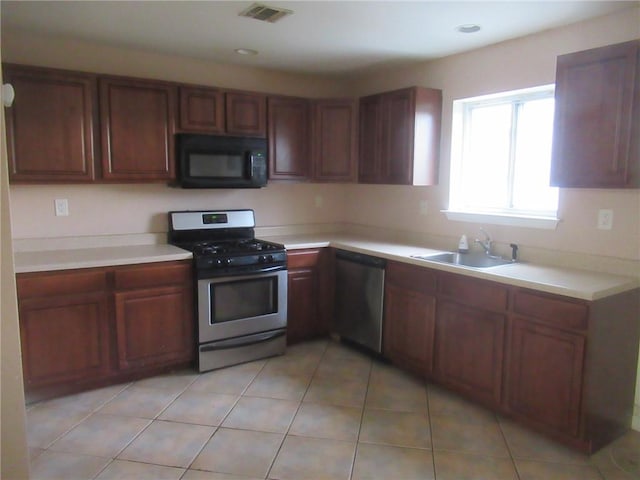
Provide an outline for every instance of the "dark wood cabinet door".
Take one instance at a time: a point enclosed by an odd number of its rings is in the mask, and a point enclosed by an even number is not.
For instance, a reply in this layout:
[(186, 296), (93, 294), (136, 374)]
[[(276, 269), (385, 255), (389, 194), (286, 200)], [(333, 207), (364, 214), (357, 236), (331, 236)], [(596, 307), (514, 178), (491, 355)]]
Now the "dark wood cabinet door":
[(375, 95), (361, 98), (359, 106), (359, 147), (358, 180), (361, 183), (381, 183), (382, 135), (382, 95)]
[(529, 420), (574, 436), (578, 434), (582, 393), (583, 366), (585, 350), (585, 336), (539, 325), (522, 317), (515, 317), (512, 321), (509, 345), (509, 356), (507, 374), (507, 400), (509, 410)]
[(408, 89), (390, 93), (385, 96), (383, 145), (382, 174), (385, 183), (392, 184), (412, 184), (412, 179), (414, 150), (413, 143), (415, 116), (415, 89)]
[(398, 287), (392, 284), (387, 284), (385, 290), (385, 305), (383, 349), (385, 355), (394, 363), (422, 376), (429, 376), (432, 372), (434, 331), (435, 325), (435, 297), (419, 292)]
[(632, 138), (637, 137), (640, 126), (638, 103), (634, 106), (634, 96), (637, 100), (640, 41), (634, 41), (565, 55), (558, 57), (556, 77), (556, 96), (551, 177), (551, 185), (566, 187), (616, 188), (640, 186), (640, 157), (637, 150), (633, 151)]
[(332, 256), (327, 248), (313, 249), (292, 250), (287, 253), (288, 273), (288, 303), (287, 340), (289, 344), (320, 337), (327, 336), (329, 329), (329, 323), (333, 310), (333, 283)]
[(357, 102), (352, 99), (316, 100), (313, 105), (313, 179), (320, 181), (343, 182), (354, 182), (357, 177)]
[[(31, 298), (19, 301), (23, 372), (26, 389), (85, 380), (105, 376), (109, 370), (109, 355), (110, 337), (106, 294), (97, 292)], [(57, 281), (64, 282), (63, 278), (57, 276)]]
[(310, 124), (309, 103), (307, 99), (287, 97), (268, 97), (268, 128), (269, 150), (269, 178), (275, 180), (308, 180), (310, 176), (311, 161), (309, 144), (310, 138), (309, 132)]
[(225, 113), (224, 94), (221, 90), (215, 89), (188, 87), (180, 87), (179, 96), (180, 111), (179, 122), (179, 128), (184, 131), (217, 134), (223, 134), (225, 130)]
[(319, 281), (317, 268), (308, 268), (302, 268), (290, 269), (288, 273), (288, 304), (287, 327), (287, 343), (291, 344), (315, 337), (320, 320), (319, 313), (318, 297)]
[(195, 352), (193, 331), (191, 289), (180, 286), (168, 286), (148, 289), (140, 289), (115, 293), (116, 334), (117, 338), (118, 365), (121, 370), (133, 369), (192, 360)]
[(176, 87), (160, 82), (105, 78), (100, 81), (100, 97), (103, 177), (108, 180), (169, 180), (175, 177), (174, 166), (174, 146)]
[(233, 135), (242, 135), (258, 137), (266, 137), (266, 96), (258, 93), (228, 92), (225, 94), (226, 108), (226, 133)]
[(444, 300), (440, 302), (436, 316), (435, 365), (435, 374), (440, 381), (454, 389), (487, 405), (499, 406), (501, 397), (505, 319), (504, 315), (475, 308)]
[(12, 106), (6, 109), (7, 144), (9, 163), (9, 177), (12, 182), (91, 182), (95, 175), (95, 136), (97, 108), (96, 80), (94, 76), (76, 73), (6, 65), (3, 73), (5, 82), (11, 83), (15, 90), (16, 97)]

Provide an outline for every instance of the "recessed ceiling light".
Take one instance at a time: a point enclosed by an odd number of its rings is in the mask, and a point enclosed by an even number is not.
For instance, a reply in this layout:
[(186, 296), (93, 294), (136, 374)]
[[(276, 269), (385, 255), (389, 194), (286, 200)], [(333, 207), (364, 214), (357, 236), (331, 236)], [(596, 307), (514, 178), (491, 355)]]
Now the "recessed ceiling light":
[(473, 33), (478, 32), (481, 28), (479, 25), (475, 24), (464, 24), (457, 27), (456, 26), (456, 30), (461, 33)]
[(239, 48), (234, 50), (235, 52), (236, 53), (240, 55), (247, 55), (251, 56), (259, 54), (258, 53), (258, 51), (256, 50), (245, 48)]

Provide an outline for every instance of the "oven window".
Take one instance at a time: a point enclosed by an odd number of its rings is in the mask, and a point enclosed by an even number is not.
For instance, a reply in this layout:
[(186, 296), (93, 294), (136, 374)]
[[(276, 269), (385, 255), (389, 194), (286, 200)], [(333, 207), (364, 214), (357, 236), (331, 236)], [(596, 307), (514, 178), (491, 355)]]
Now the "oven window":
[(189, 176), (194, 177), (239, 178), (243, 178), (244, 174), (244, 158), (243, 154), (227, 153), (221, 153), (201, 154), (193, 153), (189, 155)]
[(277, 275), (253, 280), (244, 280), (240, 281), (210, 284), (211, 314), (211, 324), (241, 319), (262, 316), (276, 313), (278, 308), (277, 301)]

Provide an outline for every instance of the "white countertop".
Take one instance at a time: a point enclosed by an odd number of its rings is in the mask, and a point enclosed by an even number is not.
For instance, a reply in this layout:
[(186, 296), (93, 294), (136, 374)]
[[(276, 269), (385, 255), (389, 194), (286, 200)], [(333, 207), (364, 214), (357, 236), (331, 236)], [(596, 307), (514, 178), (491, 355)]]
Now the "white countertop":
[(591, 301), (638, 288), (640, 283), (637, 279), (605, 273), (524, 263), (508, 264), (481, 270), (473, 268), (411, 258), (411, 255), (421, 255), (442, 252), (420, 246), (415, 246), (378, 241), (342, 235), (321, 235), (301, 235), (262, 237), (268, 240), (284, 244), (287, 249), (317, 248), (330, 246), (336, 248), (367, 254), (388, 259), (455, 273), (463, 274), (468, 276), (541, 291)]
[[(347, 235), (321, 233), (323, 234), (260, 236), (266, 240), (284, 244), (287, 249), (321, 248), (329, 246), (388, 259), (498, 282), (591, 301), (638, 288), (640, 283), (637, 279), (604, 273), (523, 263), (510, 264), (481, 270), (467, 267), (411, 258), (411, 256), (437, 253), (442, 251), (411, 245), (372, 240), (367, 238)], [(180, 260), (193, 258), (190, 252), (168, 244), (140, 245), (67, 249), (40, 251), (21, 251), (14, 254), (16, 273), (35, 272)]]
[(15, 272), (21, 273), (60, 270), (121, 265), (157, 262), (189, 259), (193, 257), (190, 252), (174, 246), (165, 244), (153, 244), (149, 245), (139, 245), (55, 250), (14, 252)]

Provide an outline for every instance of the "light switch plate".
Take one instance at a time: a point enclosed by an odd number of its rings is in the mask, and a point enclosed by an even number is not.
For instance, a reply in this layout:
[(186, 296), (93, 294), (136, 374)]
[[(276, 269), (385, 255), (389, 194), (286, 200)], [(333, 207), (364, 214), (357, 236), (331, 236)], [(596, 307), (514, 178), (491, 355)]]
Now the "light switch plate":
[(54, 201), (55, 211), (55, 215), (58, 216), (68, 216), (69, 214), (68, 200), (66, 199), (55, 199)]
[(609, 209), (600, 209), (598, 212), (597, 228), (601, 230), (611, 230), (613, 225), (613, 210)]

